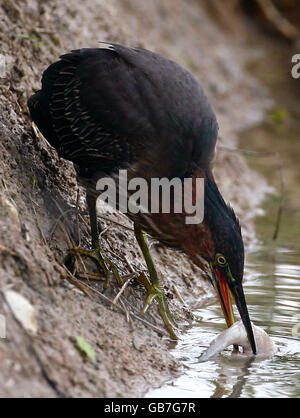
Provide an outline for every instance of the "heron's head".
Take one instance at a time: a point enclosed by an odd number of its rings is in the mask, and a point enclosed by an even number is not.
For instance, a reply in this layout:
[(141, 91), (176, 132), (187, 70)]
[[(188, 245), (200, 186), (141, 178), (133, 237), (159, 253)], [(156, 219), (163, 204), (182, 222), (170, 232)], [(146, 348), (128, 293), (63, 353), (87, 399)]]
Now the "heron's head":
[(219, 299), (228, 328), (234, 323), (234, 318), (231, 299), (235, 301), (240, 315), (247, 332), (248, 338), (252, 348), (253, 353), (256, 354), (256, 346), (242, 285), (244, 269), (244, 248), (240, 225), (238, 220), (232, 208), (225, 203), (211, 175), (208, 172), (205, 186), (204, 215), (204, 224), (207, 231), (208, 241), (210, 251), (200, 254), (198, 258), (201, 264), (206, 266), (206, 271)]

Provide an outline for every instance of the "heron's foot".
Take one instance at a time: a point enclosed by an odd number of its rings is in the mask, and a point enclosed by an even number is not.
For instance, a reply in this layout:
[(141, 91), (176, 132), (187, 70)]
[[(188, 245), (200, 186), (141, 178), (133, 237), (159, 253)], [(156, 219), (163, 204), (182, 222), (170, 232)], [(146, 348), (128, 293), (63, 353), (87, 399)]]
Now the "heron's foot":
[(164, 292), (160, 286), (156, 284), (151, 283), (148, 279), (144, 273), (143, 273), (138, 277), (138, 281), (142, 283), (145, 287), (147, 292), (147, 298), (144, 306), (141, 312), (141, 315), (144, 315), (154, 300), (156, 300), (158, 304), (158, 310), (172, 339), (178, 340), (178, 338), (174, 330), (176, 324), (169, 310)]
[[(103, 249), (99, 246), (100, 247), (90, 250), (79, 247), (75, 247), (71, 249), (69, 253), (65, 259), (65, 263), (68, 267), (70, 265), (73, 267), (69, 270), (74, 270), (75, 261), (77, 255), (81, 255), (92, 259), (100, 270), (103, 273), (107, 280), (109, 279), (111, 275), (114, 276), (117, 282), (120, 287), (123, 285), (123, 281), (116, 267), (113, 263), (106, 255)], [(74, 271), (71, 272), (74, 274)]]

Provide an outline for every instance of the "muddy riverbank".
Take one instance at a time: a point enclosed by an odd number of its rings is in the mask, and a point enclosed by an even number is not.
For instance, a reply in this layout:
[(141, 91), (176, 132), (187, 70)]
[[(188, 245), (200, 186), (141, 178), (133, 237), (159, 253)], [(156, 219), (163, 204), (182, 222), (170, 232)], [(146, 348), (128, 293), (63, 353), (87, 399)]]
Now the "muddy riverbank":
[[(61, 261), (71, 243), (64, 224), (76, 224), (75, 208), (77, 185), (72, 165), (61, 159), (32, 126), (25, 101), (33, 91), (39, 89), (42, 71), (61, 54), (71, 49), (97, 46), (100, 40), (145, 47), (160, 53), (180, 63), (198, 78), (212, 103), (220, 125), (220, 145), (236, 147), (239, 131), (259, 123), (273, 103), (268, 92), (246, 69), (247, 58), (242, 39), (222, 30), (200, 1), (183, 2), (179, 0), (151, 1), (113, 0), (107, 3), (88, 0), (84, 2), (68, 1), (7, 0), (0, 5), (0, 52), (5, 58), (5, 76), (0, 79), (1, 98), (0, 109), (0, 314), (6, 318), (6, 338), (0, 338), (0, 396), (64, 396), (69, 397), (142, 396), (150, 387), (157, 386), (172, 375), (180, 373), (180, 365), (168, 351), (168, 337), (154, 306), (144, 318), (151, 326), (132, 317), (127, 321), (126, 312), (139, 313), (145, 298), (145, 290), (134, 282), (121, 297), (119, 309), (94, 292), (91, 300), (66, 280)], [(192, 321), (192, 309), (215, 297), (199, 271), (184, 255), (168, 250), (153, 241), (152, 248), (169, 302), (170, 308), (181, 329)], [(231, 202), (241, 220), (245, 241), (248, 246), (255, 240), (253, 218), (268, 186), (262, 177), (249, 169), (241, 155), (221, 151), (217, 153), (216, 176), (226, 200)], [(103, 221), (107, 229), (103, 237), (103, 245), (122, 274), (145, 269), (134, 238), (131, 224), (125, 217), (111, 211)], [(13, 289), (27, 298), (35, 309), (38, 327), (36, 336), (26, 332), (20, 322), (16, 321), (3, 295), (6, 289)], [(89, 359), (78, 345), (78, 335), (88, 342), (95, 356), (95, 360)], [(89, 245), (89, 237), (84, 223), (80, 222), (81, 244)], [(118, 291), (113, 281), (104, 295), (112, 300)], [(79, 204), (87, 221), (83, 191), (79, 190)], [(103, 292), (103, 283), (88, 282), (99, 292)]]

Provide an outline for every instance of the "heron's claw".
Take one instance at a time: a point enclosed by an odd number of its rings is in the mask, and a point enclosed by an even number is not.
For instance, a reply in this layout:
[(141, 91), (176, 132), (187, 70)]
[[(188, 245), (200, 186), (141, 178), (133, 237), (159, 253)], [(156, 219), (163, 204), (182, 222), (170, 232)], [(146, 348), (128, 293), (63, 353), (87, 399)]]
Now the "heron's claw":
[(79, 254), (88, 257), (92, 259), (105, 275), (107, 278), (110, 273), (116, 278), (117, 282), (120, 287), (123, 285), (123, 281), (118, 272), (117, 268), (105, 254), (104, 250), (100, 246), (97, 248), (92, 250), (88, 250), (80, 247), (75, 247), (71, 249), (65, 261), (65, 265), (69, 260), (73, 260), (75, 256)]
[(167, 304), (165, 299), (165, 295), (161, 287), (155, 284), (151, 284), (148, 279), (143, 272), (138, 279), (145, 287), (147, 292), (147, 298), (144, 306), (141, 312), (141, 316), (145, 314), (152, 303), (155, 299), (157, 300), (159, 313), (163, 320), (167, 328), (172, 339), (178, 340), (178, 338), (173, 328), (177, 326), (170, 312)]

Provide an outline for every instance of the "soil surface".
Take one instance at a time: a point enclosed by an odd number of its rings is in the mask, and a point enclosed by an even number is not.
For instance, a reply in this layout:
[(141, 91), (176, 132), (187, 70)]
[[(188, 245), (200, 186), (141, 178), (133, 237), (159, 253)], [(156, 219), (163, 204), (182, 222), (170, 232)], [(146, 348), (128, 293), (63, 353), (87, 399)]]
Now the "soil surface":
[[(158, 386), (171, 376), (180, 373), (180, 366), (168, 352), (170, 341), (154, 303), (142, 320), (138, 318), (146, 296), (145, 288), (134, 278), (115, 303), (111, 303), (120, 290), (114, 280), (82, 280), (81, 290), (68, 280), (62, 261), (70, 247), (78, 243), (78, 235), (82, 246), (90, 247), (84, 191), (78, 188), (72, 164), (60, 159), (31, 122), (26, 105), (27, 98), (39, 88), (42, 71), (61, 54), (82, 47), (97, 47), (100, 40), (148, 48), (176, 61), (193, 73), (201, 83), (215, 110), (220, 127), (220, 146), (236, 147), (238, 132), (260, 122), (266, 109), (272, 105), (268, 93), (245, 69), (247, 60), (242, 39), (222, 27), (201, 1), (159, 0), (62, 1), (58, 0), (5, 0), (0, 3), (0, 53), (6, 69), (0, 75), (0, 250), (0, 313), (6, 322), (6, 338), (0, 338), (0, 397), (141, 397), (149, 388)], [(215, 303), (213, 292), (197, 267), (193, 266), (184, 254), (172, 251), (152, 240), (151, 247), (171, 311), (178, 324), (178, 334), (193, 322), (193, 309), (210, 300)], [(255, 240), (252, 223), (257, 207), (268, 187), (259, 175), (250, 171), (240, 154), (226, 152), (218, 147), (215, 174), (225, 199), (231, 202), (241, 220), (246, 246)], [(103, 247), (122, 275), (147, 271), (134, 237), (131, 223), (125, 216), (99, 205), (99, 218), (105, 228), (101, 241)], [(35, 333), (27, 329), (5, 297), (9, 289), (23, 295), (34, 307), (37, 326)], [(97, 271), (88, 259), (77, 262), (81, 271)], [(90, 345), (88, 350), (79, 345), (78, 336)], [(251, 28), (247, 28), (246, 37), (251, 35)], [(78, 202), (80, 215), (75, 215)], [(256, 53), (249, 48), (247, 54)]]

